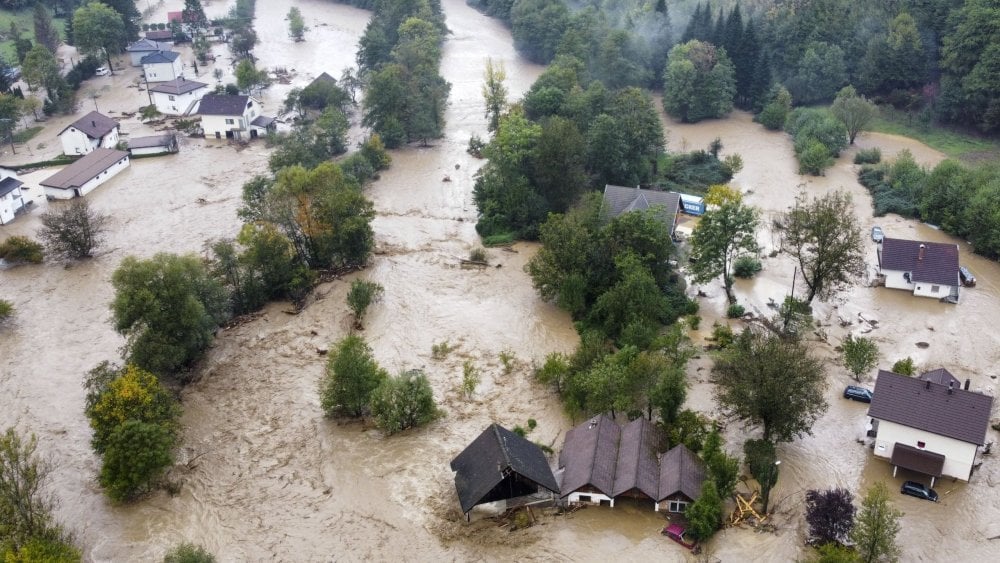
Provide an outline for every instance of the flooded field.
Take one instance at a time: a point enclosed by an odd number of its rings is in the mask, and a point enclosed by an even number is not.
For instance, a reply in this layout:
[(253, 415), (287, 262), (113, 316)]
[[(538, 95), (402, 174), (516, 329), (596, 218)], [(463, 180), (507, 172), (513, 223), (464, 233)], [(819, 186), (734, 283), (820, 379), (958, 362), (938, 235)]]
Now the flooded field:
[[(370, 311), (363, 334), (387, 370), (425, 369), (446, 416), (428, 427), (389, 438), (359, 424), (338, 424), (322, 418), (316, 389), (326, 360), (319, 352), (347, 333), (350, 321), (343, 301), (350, 279), (321, 285), (302, 314), (292, 315), (288, 304), (273, 303), (258, 320), (221, 332), (201, 369), (201, 379), (184, 390), (183, 443), (170, 478), (181, 486), (176, 497), (162, 492), (127, 507), (110, 504), (95, 483), (98, 461), (91, 453), (80, 382), (84, 373), (102, 360), (116, 359), (122, 340), (109, 326), (110, 276), (124, 255), (204, 251), (207, 240), (236, 234), (241, 183), (266, 169), (268, 150), (259, 142), (240, 150), (224, 143), (186, 138), (179, 155), (140, 161), (87, 197), (94, 207), (113, 216), (113, 233), (100, 257), (68, 268), (56, 263), (0, 271), (3, 297), (14, 302), (19, 314), (0, 340), (2, 398), (0, 425), (34, 431), (55, 468), (52, 491), (61, 501), (56, 515), (75, 533), (88, 561), (156, 561), (172, 545), (186, 540), (204, 545), (223, 561), (432, 560), (604, 560), (610, 555), (627, 559), (683, 560), (685, 553), (656, 534), (663, 518), (634, 506), (585, 510), (512, 534), (481, 518), (468, 525), (460, 514), (448, 462), (492, 421), (509, 427), (537, 419), (531, 439), (558, 447), (570, 425), (552, 392), (531, 382), (531, 365), (552, 351), (572, 351), (578, 339), (568, 316), (538, 299), (522, 267), (537, 248), (527, 243), (489, 252), (490, 269), (468, 270), (458, 264), (478, 242), (471, 191), (478, 162), (464, 152), (469, 136), (486, 134), (480, 89), (486, 57), (505, 62), (512, 98), (524, 93), (542, 70), (516, 55), (507, 29), (456, 0), (442, 0), (449, 29), (441, 72), (452, 85), (446, 135), (429, 147), (394, 151), (392, 167), (367, 192), (376, 204), (376, 257), (360, 276), (383, 284), (386, 297)], [(862, 312), (881, 321), (874, 332), (886, 366), (908, 354), (926, 369), (942, 366), (994, 393), (1000, 334), (990, 320), (1000, 314), (1000, 265), (973, 256), (963, 243), (963, 261), (978, 275), (979, 287), (965, 291), (957, 307), (915, 298), (899, 291), (857, 287), (833, 303), (816, 305), (825, 340), (816, 347), (830, 362), (829, 410), (810, 437), (779, 448), (782, 474), (774, 494), (777, 530), (773, 535), (738, 529), (723, 530), (707, 549), (721, 561), (775, 561), (802, 558), (802, 491), (837, 485), (858, 491), (877, 479), (892, 482), (889, 464), (875, 460), (855, 439), (862, 430), (866, 406), (839, 398), (849, 377), (832, 351)], [(787, 136), (767, 132), (739, 112), (728, 119), (693, 125), (666, 122), (671, 150), (702, 148), (717, 136), (746, 163), (734, 181), (769, 218), (790, 207), (801, 184), (810, 195), (843, 188), (853, 194), (864, 229), (878, 222), (889, 236), (950, 240), (943, 233), (897, 217), (871, 219), (868, 194), (857, 184), (848, 153), (822, 178), (799, 177)], [(290, 87), (301, 86), (323, 71), (335, 76), (350, 65), (369, 13), (322, 0), (257, 3), (260, 64), (292, 71), (290, 84), (275, 84), (263, 95), (265, 111), (273, 116)], [(986, 539), (1000, 534), (1000, 469), (989, 458), (969, 485), (941, 481), (939, 505), (901, 497), (903, 560), (987, 559), (997, 548)], [(769, 299), (781, 300), (791, 286), (792, 264), (781, 255), (767, 260), (761, 277), (736, 286), (740, 301), (765, 314)], [(138, 75), (132, 70), (99, 83), (99, 109), (131, 112), (148, 103), (139, 88), (120, 88)], [(715, 415), (707, 356), (691, 362), (690, 407)], [(921, 163), (932, 164), (943, 156), (905, 138), (865, 134), (858, 145), (881, 147), (886, 156), (908, 147)], [(725, 297), (719, 284), (708, 284), (702, 303), (703, 328), (723, 316)], [(76, 116), (51, 120), (32, 146), (34, 153), (59, 153), (57, 133)], [(304, 44), (289, 41), (284, 17), (290, 5), (298, 5), (311, 29)], [(466, 360), (478, 367), (483, 379), (471, 401), (458, 391)], [(35, 233), (44, 198), (32, 214), (2, 228), (2, 235)], [(458, 347), (445, 360), (432, 359), (431, 346), (446, 341)], [(726, 430), (734, 454), (748, 433), (732, 423)], [(498, 357), (505, 350), (515, 353), (519, 366), (506, 374)], [(157, 20), (184, 3), (173, 0), (153, 6)], [(38, 197), (37, 182), (55, 171), (49, 168), (23, 178)], [(135, 118), (122, 120), (126, 133), (146, 134)], [(225, 1), (205, 2), (209, 16), (225, 12)], [(763, 232), (760, 240), (770, 249), (777, 244), (776, 234)], [(218, 65), (231, 72), (220, 45)], [(4, 155), (1, 162), (23, 162), (20, 156)], [(839, 317), (855, 321), (842, 329)]]

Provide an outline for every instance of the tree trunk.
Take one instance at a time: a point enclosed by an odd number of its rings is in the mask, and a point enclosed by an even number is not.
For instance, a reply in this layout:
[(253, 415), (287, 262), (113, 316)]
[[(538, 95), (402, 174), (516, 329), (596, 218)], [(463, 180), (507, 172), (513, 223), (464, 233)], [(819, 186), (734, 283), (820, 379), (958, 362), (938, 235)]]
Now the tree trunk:
[(109, 74), (113, 76), (114, 75), (113, 66), (109, 50), (105, 48), (104, 51), (105, 49), (106, 58), (108, 65)]

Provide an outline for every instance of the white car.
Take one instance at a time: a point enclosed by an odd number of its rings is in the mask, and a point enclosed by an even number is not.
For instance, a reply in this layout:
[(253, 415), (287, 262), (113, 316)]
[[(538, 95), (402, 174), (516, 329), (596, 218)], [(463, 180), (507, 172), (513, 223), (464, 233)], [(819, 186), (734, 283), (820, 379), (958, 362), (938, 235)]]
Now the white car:
[(106, 67), (101, 66), (103, 67), (98, 67), (95, 72), (96, 76), (102, 76), (109, 75), (110, 73), (109, 69)]

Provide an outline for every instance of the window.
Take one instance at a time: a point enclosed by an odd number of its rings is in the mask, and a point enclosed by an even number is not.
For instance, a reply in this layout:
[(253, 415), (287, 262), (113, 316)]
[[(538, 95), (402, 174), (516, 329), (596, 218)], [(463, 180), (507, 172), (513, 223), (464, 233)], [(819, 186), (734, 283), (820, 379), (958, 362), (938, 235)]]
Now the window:
[(669, 512), (677, 513), (681, 513), (685, 511), (689, 504), (688, 502), (682, 501), (669, 501), (668, 508)]
[(578, 498), (579, 502), (585, 502), (589, 503), (593, 501), (590, 495), (580, 495)]
[(932, 285), (931, 287), (931, 291), (932, 293), (936, 293), (939, 292), (940, 288), (940, 286), (938, 285)]
[(232, 119), (228, 119), (228, 117), (225, 121), (225, 122), (227, 125), (231, 125), (234, 124), (234, 120)]
[(170, 101), (175, 101), (175, 96), (173, 95), (168, 95), (169, 102)]
[(921, 449), (925, 448), (926, 445), (924, 441), (918, 441), (917, 443), (917, 447)]

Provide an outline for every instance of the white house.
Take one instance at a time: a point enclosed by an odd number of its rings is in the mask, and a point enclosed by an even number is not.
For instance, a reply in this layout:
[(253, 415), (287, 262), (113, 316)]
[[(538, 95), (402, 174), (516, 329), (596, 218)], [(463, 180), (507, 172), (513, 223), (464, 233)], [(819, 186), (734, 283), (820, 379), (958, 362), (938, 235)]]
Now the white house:
[(129, 54), (131, 66), (138, 67), (142, 66), (142, 59), (146, 56), (164, 50), (168, 50), (168, 46), (146, 38), (142, 38), (130, 45), (125, 49)]
[(0, 225), (8, 224), (14, 219), (16, 215), (24, 209), (25, 203), (22, 196), (21, 187), (23, 183), (19, 180), (13, 170), (4, 168), (0, 168)]
[(166, 153), (174, 153), (178, 152), (178, 146), (175, 134), (164, 134), (159, 135), (131, 138), (128, 142), (128, 147), (129, 153), (133, 156), (152, 155)]
[(174, 80), (183, 76), (183, 65), (179, 53), (172, 51), (158, 51), (142, 57), (141, 62), (144, 74), (148, 83), (163, 82)]
[(115, 120), (96, 111), (92, 111), (65, 128), (59, 135), (63, 148), (64, 155), (84, 155), (100, 147), (107, 148), (116, 147), (119, 141), (119, 124)]
[(68, 199), (85, 195), (119, 173), (130, 165), (130, 158), (128, 153), (123, 151), (104, 148), (98, 148), (41, 182), (40, 185), (44, 188), (46, 196), (51, 199)]
[(966, 481), (970, 480), (977, 452), (986, 442), (993, 397), (967, 390), (968, 380), (964, 390), (958, 380), (944, 369), (938, 369), (918, 377), (912, 377), (879, 370), (868, 415), (872, 418), (875, 456), (888, 459), (894, 467), (894, 475), (899, 467), (931, 476), (931, 487), (936, 478), (947, 476)]
[(959, 250), (957, 244), (939, 243), (889, 238), (884, 238), (878, 249), (879, 269), (887, 288), (904, 289), (918, 296), (947, 300), (954, 303), (958, 303), (960, 288), (959, 267)]
[(202, 117), (201, 125), (206, 138), (213, 137), (217, 139), (224, 138), (236, 139), (253, 138), (265, 133), (274, 127), (274, 119), (262, 115), (262, 107), (260, 102), (251, 97), (243, 95), (226, 95), (206, 94), (202, 98), (197, 111)]
[(207, 84), (181, 77), (176, 79), (155, 84), (149, 88), (155, 106), (160, 113), (171, 115), (187, 115), (193, 110), (195, 105), (209, 90)]

